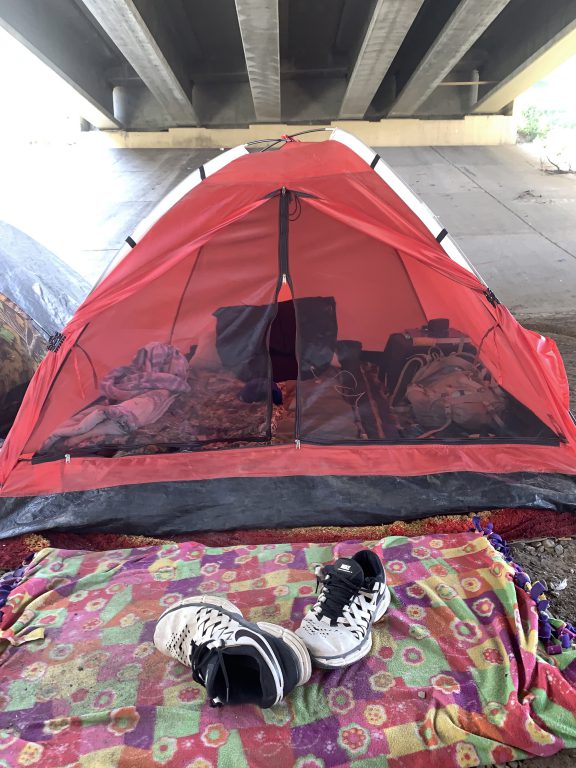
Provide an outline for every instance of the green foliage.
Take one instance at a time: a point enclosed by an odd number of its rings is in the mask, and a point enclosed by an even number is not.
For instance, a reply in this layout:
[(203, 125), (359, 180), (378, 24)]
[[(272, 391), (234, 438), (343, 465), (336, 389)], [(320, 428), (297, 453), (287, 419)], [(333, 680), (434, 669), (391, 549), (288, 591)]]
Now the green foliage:
[(548, 111), (533, 105), (531, 105), (522, 112), (523, 122), (518, 131), (519, 136), (526, 141), (533, 141), (538, 138), (546, 138), (550, 129), (550, 116)]

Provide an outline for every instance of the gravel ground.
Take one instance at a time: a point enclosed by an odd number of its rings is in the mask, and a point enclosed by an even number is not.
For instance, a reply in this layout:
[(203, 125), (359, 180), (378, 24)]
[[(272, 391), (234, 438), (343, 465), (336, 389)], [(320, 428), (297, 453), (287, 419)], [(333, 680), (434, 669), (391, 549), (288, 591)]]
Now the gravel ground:
[[(559, 618), (576, 622), (576, 539), (568, 540), (549, 538), (544, 540), (517, 542), (512, 548), (514, 557), (532, 578), (546, 582), (549, 589), (550, 607), (551, 613)], [(557, 344), (564, 360), (570, 387), (572, 412), (576, 413), (576, 314), (551, 318), (521, 318), (522, 324), (531, 329), (536, 330), (552, 338)], [(555, 591), (554, 586), (559, 584), (566, 577), (567, 583), (566, 589)], [(574, 763), (576, 767), (576, 752)]]
[[(515, 542), (511, 548), (513, 557), (533, 579), (543, 581), (548, 587), (547, 596), (550, 601), (550, 612), (557, 618), (576, 622), (576, 539), (559, 539), (550, 537), (546, 539)], [(558, 317), (525, 317), (519, 318), (524, 326), (544, 334), (555, 340), (563, 357), (570, 387), (572, 412), (576, 412), (576, 314)], [(525, 766), (529, 768), (576, 768), (576, 749), (568, 749), (551, 757), (508, 763), (508, 767)], [(554, 589), (564, 579), (568, 580), (565, 589)]]
[[(527, 542), (516, 542), (511, 547), (514, 560), (521, 565), (524, 571), (530, 575), (533, 581), (543, 581), (547, 589), (546, 594), (550, 601), (550, 612), (553, 616), (573, 622), (576, 621), (576, 539), (546, 539)], [(566, 587), (561, 583), (566, 580)]]

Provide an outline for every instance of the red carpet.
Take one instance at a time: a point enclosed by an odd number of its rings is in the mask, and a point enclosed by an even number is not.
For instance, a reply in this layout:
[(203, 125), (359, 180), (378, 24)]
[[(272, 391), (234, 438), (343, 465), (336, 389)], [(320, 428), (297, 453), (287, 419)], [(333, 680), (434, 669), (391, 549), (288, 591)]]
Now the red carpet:
[[(150, 545), (170, 541), (180, 542), (194, 540), (210, 546), (231, 546), (245, 544), (280, 543), (288, 542), (317, 543), (339, 541), (349, 539), (376, 540), (385, 536), (396, 535), (414, 536), (427, 534), (461, 532), (471, 529), (471, 515), (454, 515), (450, 516), (438, 516), (407, 522), (399, 521), (384, 525), (349, 527), (332, 527), (328, 526), (286, 529), (265, 529), (206, 532), (162, 538), (104, 533), (89, 533), (81, 534), (52, 531), (24, 535), (0, 541), (0, 570), (10, 570), (18, 566), (27, 555), (47, 547), (97, 551)], [(479, 514), (483, 523), (493, 522), (495, 529), (505, 540), (532, 539), (549, 536), (560, 537), (576, 536), (576, 514), (543, 510), (523, 509), (500, 509)]]

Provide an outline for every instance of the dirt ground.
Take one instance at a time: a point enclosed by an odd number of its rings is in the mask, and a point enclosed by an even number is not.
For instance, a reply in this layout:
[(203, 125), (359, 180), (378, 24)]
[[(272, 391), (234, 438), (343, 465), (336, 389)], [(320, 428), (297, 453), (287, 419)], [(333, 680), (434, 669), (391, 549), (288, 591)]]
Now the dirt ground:
[[(545, 581), (547, 586), (551, 613), (559, 618), (568, 620), (574, 623), (576, 619), (576, 539), (566, 540), (553, 538), (554, 531), (550, 531), (550, 538), (515, 543), (512, 549), (515, 559), (533, 579)], [(572, 412), (576, 414), (576, 314), (553, 318), (519, 318), (526, 327), (547, 335), (556, 342), (563, 357), (570, 387)], [(553, 590), (564, 579), (568, 580), (565, 589)]]
[[(545, 539), (529, 540), (514, 543), (512, 550), (513, 557), (533, 579), (543, 581), (547, 587), (547, 596), (550, 600), (550, 612), (556, 617), (576, 623), (576, 539), (565, 540), (552, 537), (554, 532), (550, 531), (551, 536)], [(556, 342), (563, 357), (569, 381), (571, 397), (571, 410), (576, 413), (576, 314), (558, 317), (539, 317), (519, 318), (525, 327), (538, 331), (552, 338)], [(551, 757), (508, 763), (508, 767), (525, 766), (529, 768), (576, 768), (576, 749), (568, 749)], [(565, 578), (568, 583), (564, 589), (555, 589)]]

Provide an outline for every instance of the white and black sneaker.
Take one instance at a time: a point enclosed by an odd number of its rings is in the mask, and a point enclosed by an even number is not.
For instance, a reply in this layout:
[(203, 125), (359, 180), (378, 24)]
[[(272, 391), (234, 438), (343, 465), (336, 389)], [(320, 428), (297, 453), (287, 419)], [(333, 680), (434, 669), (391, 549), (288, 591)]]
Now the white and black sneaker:
[(264, 709), (278, 703), (297, 686), (307, 682), (311, 674), (311, 661), (304, 643), (295, 633), (282, 627), (264, 622), (252, 623), (244, 619), (239, 609), (231, 602), (215, 596), (199, 596), (185, 599), (165, 611), (159, 619), (154, 636), (154, 642), (158, 650), (192, 668), (193, 679), (205, 687), (212, 706), (228, 704), (256, 704)]
[(340, 558), (332, 565), (325, 566), (319, 565), (315, 568), (318, 586), (323, 584), (317, 602), (305, 616), (297, 633), (307, 646), (313, 661), (318, 667), (329, 668), (343, 667), (353, 663), (369, 654), (372, 644), (371, 626), (383, 616), (390, 603), (390, 596), (382, 563), (376, 554), (369, 550), (361, 550), (351, 558)]

